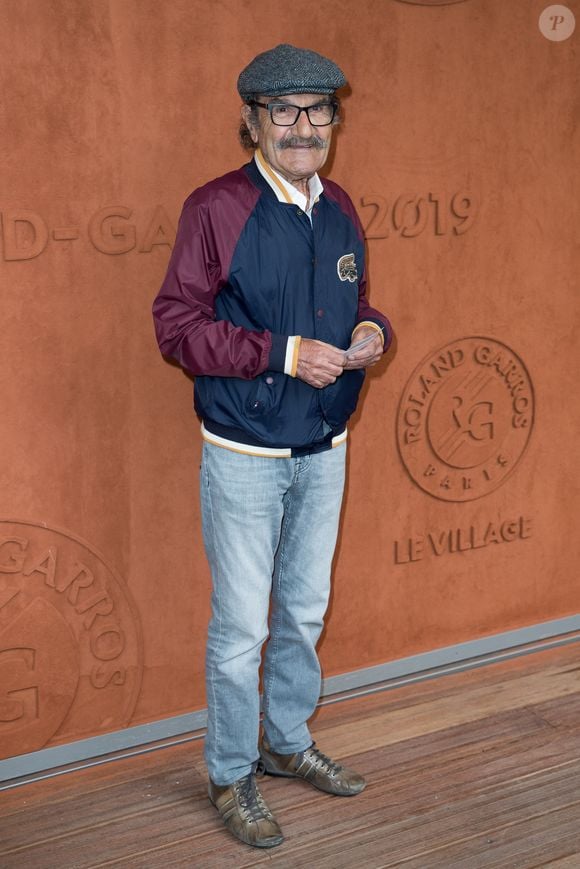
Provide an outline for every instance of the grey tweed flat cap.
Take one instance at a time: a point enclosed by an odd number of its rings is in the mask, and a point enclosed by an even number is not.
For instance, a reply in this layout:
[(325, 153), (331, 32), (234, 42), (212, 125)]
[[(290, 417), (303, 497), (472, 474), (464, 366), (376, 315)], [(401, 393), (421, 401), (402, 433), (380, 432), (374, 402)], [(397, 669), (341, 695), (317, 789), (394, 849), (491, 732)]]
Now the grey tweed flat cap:
[(297, 48), (289, 44), (282, 44), (258, 55), (240, 73), (237, 85), (240, 96), (245, 100), (255, 94), (277, 96), (298, 93), (330, 94), (347, 83), (343, 72), (333, 61), (312, 50)]

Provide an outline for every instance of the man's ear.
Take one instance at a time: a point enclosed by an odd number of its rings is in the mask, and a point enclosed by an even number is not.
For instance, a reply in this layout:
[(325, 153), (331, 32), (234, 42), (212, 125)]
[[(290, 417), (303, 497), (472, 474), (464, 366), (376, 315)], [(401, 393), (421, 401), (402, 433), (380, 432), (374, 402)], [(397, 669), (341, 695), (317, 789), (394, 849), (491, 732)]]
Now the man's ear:
[(253, 142), (257, 145), (258, 139), (258, 129), (256, 125), (252, 121), (252, 109), (249, 105), (245, 104), (241, 106), (241, 117), (243, 121), (248, 129)]

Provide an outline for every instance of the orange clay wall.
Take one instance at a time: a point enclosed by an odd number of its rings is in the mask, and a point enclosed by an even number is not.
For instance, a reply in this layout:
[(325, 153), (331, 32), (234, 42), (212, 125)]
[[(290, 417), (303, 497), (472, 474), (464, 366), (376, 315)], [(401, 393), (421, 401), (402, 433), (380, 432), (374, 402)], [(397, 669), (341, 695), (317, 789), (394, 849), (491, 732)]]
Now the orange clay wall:
[[(325, 677), (580, 611), (578, 332), (580, 187), (579, 30), (553, 16), (539, 21), (546, 0), (467, 0), (452, 2), (385, 0), (263, 0), (2, 0), (0, 7), (1, 120), (0, 700), (0, 755), (5, 757), (205, 707), (203, 663), (210, 583), (202, 545), (197, 491), (200, 439), (188, 377), (159, 357), (149, 308), (164, 275), (182, 202), (194, 187), (246, 162), (237, 140), (239, 102), (235, 87), (238, 72), (255, 54), (283, 41), (316, 49), (339, 61), (352, 84), (328, 173), (351, 193), (367, 232), (372, 303), (392, 316), (397, 344), (371, 375), (350, 430), (348, 482), (329, 618), (320, 650)], [(567, 3), (580, 19), (579, 0)]]

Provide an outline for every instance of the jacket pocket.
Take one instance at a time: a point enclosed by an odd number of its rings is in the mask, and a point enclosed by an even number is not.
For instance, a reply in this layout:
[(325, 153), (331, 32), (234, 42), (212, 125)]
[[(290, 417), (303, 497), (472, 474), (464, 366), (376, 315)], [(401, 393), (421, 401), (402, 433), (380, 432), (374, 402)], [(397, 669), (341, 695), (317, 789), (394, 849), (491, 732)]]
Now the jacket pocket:
[(281, 376), (279, 372), (265, 372), (256, 379), (246, 401), (246, 411), (249, 417), (254, 418), (266, 416), (272, 413), (278, 405), (281, 386), (280, 380)]

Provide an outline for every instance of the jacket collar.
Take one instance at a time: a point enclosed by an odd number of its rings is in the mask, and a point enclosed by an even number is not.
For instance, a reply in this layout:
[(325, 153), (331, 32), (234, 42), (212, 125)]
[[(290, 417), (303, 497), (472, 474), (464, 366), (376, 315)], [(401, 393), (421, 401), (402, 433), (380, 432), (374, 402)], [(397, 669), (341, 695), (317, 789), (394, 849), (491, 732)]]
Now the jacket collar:
[(255, 152), (254, 160), (259, 172), (269, 185), (280, 202), (296, 205), (308, 214), (318, 200), (324, 188), (317, 172), (309, 180), (310, 197), (308, 210), (306, 206), (307, 200), (305, 196), (284, 178), (267, 162), (259, 148)]

